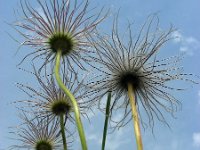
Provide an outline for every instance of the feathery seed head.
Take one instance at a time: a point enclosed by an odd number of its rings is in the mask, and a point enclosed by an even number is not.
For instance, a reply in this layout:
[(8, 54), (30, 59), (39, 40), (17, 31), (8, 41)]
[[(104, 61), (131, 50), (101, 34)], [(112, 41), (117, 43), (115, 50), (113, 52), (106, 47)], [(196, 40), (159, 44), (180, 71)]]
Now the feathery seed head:
[(89, 8), (89, 4), (88, 0), (86, 0), (79, 2), (76, 0), (45, 0), (43, 1), (37, 0), (38, 4), (42, 11), (39, 11), (31, 5), (29, 1), (25, 0), (21, 2), (21, 7), (23, 15), (23, 20), (19, 20), (14, 24), (14, 28), (21, 34), (24, 39), (22, 45), (29, 46), (35, 49), (32, 53), (27, 54), (24, 58), (19, 64), (21, 64), (28, 56), (33, 56), (33, 60), (40, 58), (45, 58), (43, 63), (41, 69), (48, 63), (54, 63), (55, 59), (56, 52), (61, 49), (62, 53), (62, 58), (63, 62), (67, 64), (68, 69), (74, 70), (72, 63), (81, 69), (85, 69), (83, 64), (88, 61), (83, 57), (91, 52), (90, 48), (92, 45), (88, 42), (87, 38), (95, 28), (107, 15), (102, 16), (103, 9), (101, 9), (99, 13), (92, 14), (92, 9)]
[[(112, 114), (111, 119), (116, 126), (114, 127), (120, 127), (125, 125), (130, 121), (131, 113), (127, 89), (127, 85), (130, 84), (133, 86), (137, 109), (139, 110), (140, 120), (144, 126), (149, 124), (152, 128), (154, 125), (154, 119), (156, 118), (162, 122), (164, 122), (168, 125), (164, 117), (164, 112), (168, 112), (173, 116), (178, 109), (181, 103), (169, 92), (183, 89), (172, 86), (171, 82), (178, 81), (184, 81), (192, 83), (197, 83), (188, 78), (193, 76), (190, 74), (183, 73), (183, 69), (178, 64), (182, 58), (182, 56), (173, 56), (168, 58), (160, 59), (157, 58), (157, 54), (163, 45), (172, 38), (171, 34), (174, 30), (172, 26), (166, 31), (161, 30), (159, 27), (159, 19), (154, 15), (149, 17), (139, 30), (139, 34), (132, 34), (131, 25), (128, 26), (128, 33), (120, 37), (117, 24), (117, 18), (113, 24), (112, 36), (102, 36), (97, 34), (97, 39), (90, 37), (90, 42), (94, 45), (97, 55), (91, 56), (91, 60), (96, 62), (90, 65), (97, 70), (101, 74), (94, 78), (93, 82), (96, 86), (96, 98), (98, 100), (105, 96), (109, 90), (112, 92), (111, 114)], [(113, 120), (113, 115), (117, 110), (124, 114), (119, 120)], [(146, 123), (143, 118), (147, 118), (148, 122)], [(101, 101), (99, 101), (99, 106), (101, 106)], [(146, 115), (148, 117), (142, 117), (142, 115)]]
[[(18, 83), (17, 85), (21, 90), (27, 94), (28, 94), (29, 98), (28, 100), (16, 101), (24, 104), (26, 105), (19, 105), (20, 109), (25, 109), (23, 110), (29, 111), (30, 107), (32, 108), (35, 113), (35, 115), (40, 115), (44, 117), (49, 117), (50, 120), (57, 120), (61, 114), (65, 115), (66, 121), (68, 120), (73, 122), (74, 120), (72, 113), (74, 109), (68, 96), (64, 93), (62, 89), (59, 88), (53, 75), (46, 72), (44, 76), (37, 72), (36, 68), (34, 66), (34, 73), (32, 73), (36, 79), (36, 80), (39, 84), (39, 88), (37, 89), (36, 89), (31, 86), (23, 84)], [(62, 78), (63, 82), (71, 92), (74, 96), (77, 101), (78, 104), (80, 109), (80, 113), (87, 116), (87, 112), (91, 110), (92, 100), (93, 100), (92, 95), (93, 97), (92, 92), (88, 92), (92, 88), (85, 84), (85, 79), (84, 77), (81, 81), (78, 77), (78, 73), (73, 72), (65, 70), (64, 69)], [(20, 107), (22, 106), (23, 108)]]
[(39, 150), (61, 150), (62, 148), (62, 140), (59, 134), (59, 122), (56, 120), (50, 121), (48, 117), (44, 118), (43, 116), (38, 117), (34, 116), (27, 116), (27, 112), (22, 112), (20, 115), (21, 120), (22, 118), (23, 123), (17, 127), (15, 132), (11, 132), (17, 135), (17, 140), (20, 142), (19, 145), (14, 145), (10, 147), (13, 149), (20, 149)]

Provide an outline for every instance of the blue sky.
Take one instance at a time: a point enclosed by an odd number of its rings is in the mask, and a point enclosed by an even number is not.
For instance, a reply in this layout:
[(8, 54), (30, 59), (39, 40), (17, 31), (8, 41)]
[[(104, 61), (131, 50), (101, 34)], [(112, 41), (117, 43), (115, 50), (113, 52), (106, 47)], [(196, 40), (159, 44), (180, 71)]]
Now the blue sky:
[[(133, 21), (137, 24), (141, 24), (149, 14), (157, 12), (160, 19), (161, 26), (167, 29), (171, 23), (178, 29), (174, 34), (177, 38), (169, 42), (161, 51), (161, 56), (170, 56), (185, 51), (186, 55), (183, 61), (181, 62), (184, 67), (185, 72), (192, 73), (200, 75), (200, 71), (199, 67), (200, 63), (200, 21), (199, 17), (200, 11), (199, 7), (200, 5), (200, 0), (167, 0), (169, 1), (154, 0), (90, 0), (91, 5), (98, 6), (104, 6), (111, 9), (111, 14), (107, 20), (100, 27), (103, 32), (108, 31), (110, 27), (113, 14), (120, 8), (120, 13), (119, 20), (121, 24), (127, 23), (127, 20)], [(0, 68), (1, 68), (0, 81), (0, 149), (6, 149), (14, 142), (10, 139), (9, 128), (10, 127), (18, 124), (17, 112), (13, 105), (9, 104), (12, 102), (24, 98), (25, 94), (20, 91), (15, 85), (16, 82), (27, 83), (34, 82), (30, 76), (18, 70), (16, 66), (21, 59), (25, 51), (29, 51), (29, 49), (22, 48), (19, 53), (15, 56), (19, 44), (12, 40), (7, 33), (18, 39), (19, 35), (6, 23), (12, 23), (15, 19), (14, 10), (19, 9), (19, 0), (6, 1), (0, 0)], [(176, 113), (176, 119), (167, 116), (167, 119), (172, 129), (170, 129), (159, 122), (156, 122), (154, 133), (152, 136), (151, 130), (147, 129), (143, 132), (143, 136), (144, 150), (200, 150), (200, 123), (199, 119), (200, 113), (200, 84), (183, 92), (178, 93), (174, 92), (175, 96), (182, 102), (182, 110)], [(128, 125), (112, 134), (108, 135), (107, 150), (132, 150), (136, 148), (133, 132), (132, 122), (128, 124)], [(84, 125), (86, 129), (86, 133), (90, 150), (91, 149), (100, 149), (100, 138), (102, 135), (102, 131), (104, 119), (102, 113), (97, 113), (94, 117), (91, 113), (91, 124), (84, 120)], [(30, 67), (30, 64), (25, 64), (25, 67)], [(79, 150), (81, 148), (75, 148)]]

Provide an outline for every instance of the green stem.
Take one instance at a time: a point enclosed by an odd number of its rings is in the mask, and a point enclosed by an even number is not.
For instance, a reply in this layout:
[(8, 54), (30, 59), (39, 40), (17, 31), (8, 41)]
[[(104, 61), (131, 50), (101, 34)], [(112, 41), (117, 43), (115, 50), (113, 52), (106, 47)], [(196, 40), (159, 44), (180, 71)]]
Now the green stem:
[(135, 99), (134, 90), (132, 84), (128, 84), (128, 95), (130, 100), (130, 104), (132, 112), (132, 116), (134, 127), (135, 134), (136, 138), (137, 150), (143, 150), (142, 137), (140, 129), (140, 127), (138, 113), (136, 106)]
[(62, 113), (60, 116), (60, 125), (62, 137), (64, 150), (67, 150), (67, 146), (65, 133), (64, 120), (64, 116)]
[(60, 67), (60, 61), (62, 53), (61, 49), (60, 51), (59, 49), (56, 54), (56, 58), (55, 71), (55, 75), (57, 82), (60, 87), (65, 93), (69, 98), (73, 106), (74, 111), (75, 115), (75, 119), (77, 126), (80, 139), (81, 140), (82, 150), (87, 150), (87, 145), (84, 132), (83, 127), (81, 122), (79, 108), (77, 102), (75, 98), (67, 88), (62, 81), (62, 80), (59, 73)]
[(109, 92), (108, 95), (106, 107), (106, 113), (105, 118), (104, 129), (103, 133), (102, 146), (102, 150), (106, 149), (105, 148), (106, 139), (107, 133), (108, 121), (110, 110), (111, 95), (111, 92)]

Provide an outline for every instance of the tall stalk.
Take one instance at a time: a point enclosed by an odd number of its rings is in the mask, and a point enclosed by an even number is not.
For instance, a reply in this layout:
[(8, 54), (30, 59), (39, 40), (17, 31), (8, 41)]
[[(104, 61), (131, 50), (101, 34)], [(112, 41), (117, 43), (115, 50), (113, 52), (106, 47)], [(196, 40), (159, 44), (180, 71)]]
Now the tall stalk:
[(134, 91), (132, 84), (128, 84), (128, 94), (130, 102), (131, 110), (132, 108), (132, 113), (134, 128), (136, 140), (137, 148), (137, 150), (143, 150), (143, 147), (141, 134), (139, 120), (138, 116), (138, 112), (136, 106)]
[(108, 92), (108, 96), (107, 100), (106, 109), (105, 119), (104, 128), (103, 134), (102, 145), (102, 150), (106, 149), (105, 148), (106, 139), (107, 133), (108, 121), (110, 112), (110, 108), (111, 96), (111, 92)]
[(59, 73), (60, 67), (60, 63), (62, 52), (61, 50), (58, 50), (56, 54), (56, 60), (55, 69), (54, 71), (57, 82), (59, 86), (65, 93), (69, 98), (73, 106), (74, 111), (75, 115), (75, 119), (78, 130), (79, 135), (82, 147), (82, 150), (87, 150), (87, 145), (85, 136), (82, 124), (80, 117), (80, 113), (79, 108), (77, 102), (75, 98), (67, 88), (62, 81), (62, 80)]
[(63, 146), (64, 150), (67, 150), (67, 146), (65, 133), (64, 120), (64, 116), (62, 113), (60, 116), (60, 125), (62, 137), (63, 142)]

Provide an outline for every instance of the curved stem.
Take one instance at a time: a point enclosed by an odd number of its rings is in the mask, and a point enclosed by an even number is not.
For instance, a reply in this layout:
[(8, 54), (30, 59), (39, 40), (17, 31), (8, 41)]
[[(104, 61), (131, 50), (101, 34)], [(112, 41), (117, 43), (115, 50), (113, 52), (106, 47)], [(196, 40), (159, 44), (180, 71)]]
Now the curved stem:
[(83, 127), (81, 122), (79, 108), (77, 102), (75, 98), (63, 83), (59, 73), (60, 67), (60, 61), (62, 53), (61, 50), (58, 50), (56, 54), (56, 61), (55, 68), (54, 72), (55, 70), (55, 75), (57, 82), (59, 86), (65, 93), (69, 98), (73, 106), (74, 111), (75, 115), (75, 119), (78, 130), (79, 135), (82, 147), (82, 150), (87, 150), (87, 145), (84, 132)]
[(137, 150), (143, 150), (142, 140), (141, 135), (140, 127), (139, 123), (138, 112), (136, 107), (134, 91), (132, 84), (128, 84), (128, 94), (130, 101), (130, 105), (132, 110), (132, 114), (134, 126), (134, 129), (136, 138)]
[(108, 95), (106, 107), (105, 124), (104, 122), (104, 126), (103, 136), (102, 143), (102, 150), (106, 149), (105, 148), (105, 145), (107, 133), (108, 121), (110, 110), (111, 95), (111, 92), (109, 92)]
[(64, 120), (64, 116), (62, 113), (60, 116), (60, 125), (62, 137), (63, 142), (63, 146), (64, 150), (67, 150), (67, 146), (65, 133)]

